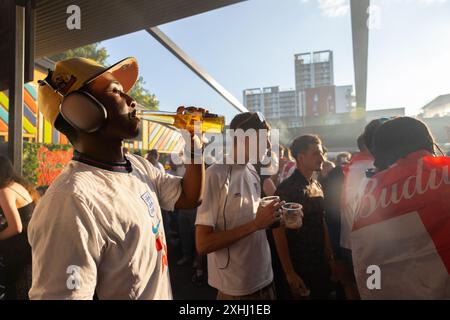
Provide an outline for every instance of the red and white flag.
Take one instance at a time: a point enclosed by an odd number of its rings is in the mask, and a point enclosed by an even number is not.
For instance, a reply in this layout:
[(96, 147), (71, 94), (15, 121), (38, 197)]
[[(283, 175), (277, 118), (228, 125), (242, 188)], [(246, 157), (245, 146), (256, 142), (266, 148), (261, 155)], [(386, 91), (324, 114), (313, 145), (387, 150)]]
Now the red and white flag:
[[(359, 203), (351, 235), (353, 260), (356, 279), (362, 299), (450, 299), (450, 179), (449, 175), (450, 157), (434, 157), (424, 150), (411, 154), (388, 169), (379, 173), (367, 183), (365, 191)], [(379, 287), (371, 286), (370, 281), (374, 280), (373, 276), (380, 276)], [(378, 266), (379, 274), (374, 273)]]
[(351, 241), (350, 236), (357, 207), (358, 201), (363, 191), (368, 180), (366, 177), (366, 171), (369, 169), (374, 167), (372, 156), (366, 152), (362, 152), (353, 156), (349, 164), (343, 166), (344, 180), (341, 198), (341, 218), (340, 241), (340, 246), (347, 249), (351, 249)]

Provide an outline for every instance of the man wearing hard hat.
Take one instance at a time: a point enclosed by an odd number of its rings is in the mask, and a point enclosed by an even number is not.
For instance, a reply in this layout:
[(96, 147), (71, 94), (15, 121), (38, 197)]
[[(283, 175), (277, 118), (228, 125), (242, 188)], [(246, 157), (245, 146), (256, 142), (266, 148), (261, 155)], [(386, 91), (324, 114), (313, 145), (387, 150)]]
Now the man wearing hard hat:
[(162, 223), (161, 208), (172, 212), (174, 208), (194, 208), (199, 205), (204, 181), (204, 164), (187, 165), (184, 179), (164, 174), (157, 170), (144, 159), (130, 154), (123, 155), (122, 140), (136, 137), (139, 132), (139, 120), (136, 116), (136, 103), (128, 94), (138, 76), (138, 67), (135, 58), (127, 58), (108, 68), (104, 67), (89, 59), (74, 58), (56, 63), (55, 70), (50, 72), (46, 79), (40, 81), (38, 101), (43, 115), (57, 130), (66, 135), (74, 148), (74, 157), (52, 184), (34, 211), (28, 230), (29, 241), (32, 247), (33, 273), (32, 287), (29, 293), (31, 299), (127, 299), (172, 299), (168, 267), (166, 240)]

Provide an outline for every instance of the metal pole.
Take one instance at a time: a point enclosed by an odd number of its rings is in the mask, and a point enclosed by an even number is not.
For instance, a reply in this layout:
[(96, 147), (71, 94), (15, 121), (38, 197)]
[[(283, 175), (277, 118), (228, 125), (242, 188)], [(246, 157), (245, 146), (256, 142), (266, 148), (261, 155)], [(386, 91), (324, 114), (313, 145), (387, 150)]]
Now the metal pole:
[(25, 40), (25, 8), (17, 5), (15, 11), (16, 15), (14, 32), (15, 38), (14, 73), (12, 76), (11, 86), (9, 92), (9, 105), (8, 138), (8, 153), (15, 169), (18, 174), (22, 175), (22, 170), (23, 132), (23, 126), (22, 122), (23, 112), (23, 98), (24, 76), (24, 56), (25, 50), (24, 46)]
[(240, 103), (240, 101), (229, 92), (222, 86), (211, 76), (191, 59), (184, 51), (180, 48), (165, 34), (157, 27), (153, 27), (145, 30), (150, 34), (176, 57), (182, 62), (218, 93), (234, 107), (241, 112), (248, 112), (248, 109)]
[(369, 32), (368, 25), (370, 0), (351, 0), (351, 18), (352, 26), (353, 48), (355, 80), (356, 104), (356, 114), (358, 118), (364, 117), (366, 109), (367, 87), (368, 63), (368, 54)]

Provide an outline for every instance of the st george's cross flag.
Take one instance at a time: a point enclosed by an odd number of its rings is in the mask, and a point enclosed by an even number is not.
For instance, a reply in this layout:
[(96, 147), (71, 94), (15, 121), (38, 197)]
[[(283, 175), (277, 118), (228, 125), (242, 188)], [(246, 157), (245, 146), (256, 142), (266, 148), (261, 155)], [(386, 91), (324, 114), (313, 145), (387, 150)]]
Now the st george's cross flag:
[(373, 162), (373, 157), (367, 152), (362, 152), (352, 156), (351, 161), (347, 164), (342, 166), (344, 175), (344, 179), (341, 197), (341, 213), (340, 246), (347, 249), (351, 249), (351, 241), (350, 237), (358, 203), (359, 198), (361, 195), (361, 191), (364, 191), (368, 179), (365, 174), (367, 170), (374, 167)]
[[(449, 174), (450, 158), (444, 157), (434, 157), (426, 151), (420, 151), (408, 155), (386, 170), (382, 171), (369, 180), (358, 206), (351, 236), (354, 269), (359, 291), (362, 299), (450, 299), (450, 178)], [(373, 266), (379, 267), (380, 286), (370, 286)]]

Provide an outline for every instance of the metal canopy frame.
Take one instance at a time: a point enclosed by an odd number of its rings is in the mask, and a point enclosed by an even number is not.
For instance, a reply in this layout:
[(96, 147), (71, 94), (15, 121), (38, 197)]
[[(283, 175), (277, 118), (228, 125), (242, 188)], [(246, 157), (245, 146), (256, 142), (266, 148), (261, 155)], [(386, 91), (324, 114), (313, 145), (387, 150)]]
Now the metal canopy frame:
[[(243, 0), (76, 0), (36, 0), (36, 57), (42, 57), (97, 42), (168, 23), (241, 2)], [(69, 30), (67, 26), (67, 20), (72, 14), (67, 12), (67, 8), (72, 5), (77, 5), (80, 10), (80, 29)]]
[(218, 93), (234, 107), (241, 112), (246, 112), (249, 110), (241, 104), (239, 100), (228, 91), (221, 85), (210, 75), (202, 68), (196, 63), (179, 47), (165, 34), (157, 27), (153, 27), (146, 30), (152, 36), (179, 60), (204, 81), (213, 89)]
[(351, 10), (352, 34), (355, 82), (356, 103), (357, 115), (364, 116), (366, 110), (367, 90), (368, 64), (369, 27), (368, 29), (370, 2), (370, 0), (350, 0)]
[[(23, 159), (23, 129), (22, 125), (23, 113), (23, 95), (25, 63), (25, 51), (31, 49), (36, 58), (78, 47), (91, 43), (108, 39), (209, 11), (237, 3), (246, 0), (102, 0), (79, 0), (75, 3), (71, 0), (15, 0), (16, 8), (16, 22), (12, 31), (15, 37), (14, 46), (14, 72), (11, 76), (9, 95), (8, 154), (16, 171), (21, 174)], [(66, 24), (67, 14), (66, 10), (68, 6), (74, 4), (80, 6), (82, 26), (80, 30), (68, 30)], [(195, 65), (196, 70), (209, 82), (211, 86), (232, 104), (244, 109), (237, 99), (227, 91), (203, 70)], [(26, 47), (25, 40), (25, 11), (24, 6), (30, 7), (32, 3), (33, 26), (30, 31), (36, 40), (36, 50)], [(128, 16), (135, 16), (139, 18), (130, 20)]]
[(20, 175), (22, 175), (22, 169), (23, 157), (22, 153), (23, 149), (23, 116), (24, 84), (25, 48), (25, 7), (18, 5), (15, 8), (15, 23), (13, 32), (15, 36), (14, 47), (14, 71), (10, 83), (11, 87), (8, 92), (9, 98), (8, 127), (8, 155), (13, 165), (15, 171)]

